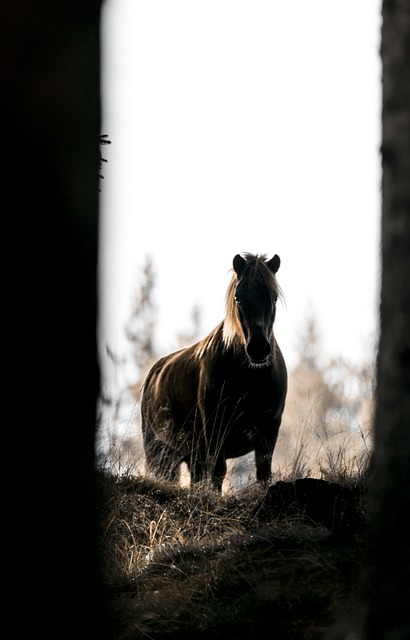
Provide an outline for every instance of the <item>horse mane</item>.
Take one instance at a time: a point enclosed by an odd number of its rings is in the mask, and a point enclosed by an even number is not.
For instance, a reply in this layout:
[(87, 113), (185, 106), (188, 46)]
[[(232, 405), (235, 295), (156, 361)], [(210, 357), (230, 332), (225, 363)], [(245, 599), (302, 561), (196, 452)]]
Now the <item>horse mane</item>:
[[(274, 302), (283, 294), (277, 282), (275, 275), (267, 265), (266, 263), (268, 259), (266, 254), (255, 255), (250, 253), (243, 253), (242, 255), (246, 261), (242, 278), (246, 276), (251, 279), (251, 282), (264, 284), (271, 293), (271, 296)], [(244, 337), (237, 311), (235, 299), (235, 291), (239, 279), (234, 269), (226, 294), (225, 303), (225, 319), (223, 325), (223, 343), (227, 348), (239, 340), (240, 344), (244, 341)]]

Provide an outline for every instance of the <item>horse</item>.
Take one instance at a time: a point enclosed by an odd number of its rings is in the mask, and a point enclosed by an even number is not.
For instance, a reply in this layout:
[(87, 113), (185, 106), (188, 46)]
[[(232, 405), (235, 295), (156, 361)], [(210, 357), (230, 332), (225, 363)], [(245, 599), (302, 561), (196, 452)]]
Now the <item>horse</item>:
[(266, 255), (236, 254), (232, 263), (232, 275), (225, 297), (225, 317), (203, 340), (162, 357), (150, 368), (142, 388), (141, 409), (141, 423), (147, 470), (155, 476), (172, 481), (178, 481), (181, 464), (185, 461), (190, 472), (191, 484), (197, 484), (208, 480), (217, 491), (222, 492), (222, 484), (227, 471), (226, 459), (233, 459), (254, 451), (257, 483), (268, 485), (271, 478), (271, 464), (284, 409), (287, 391), (287, 368), (273, 331), (277, 301), (282, 292), (275, 278), (281, 262), (278, 254), (268, 260)]

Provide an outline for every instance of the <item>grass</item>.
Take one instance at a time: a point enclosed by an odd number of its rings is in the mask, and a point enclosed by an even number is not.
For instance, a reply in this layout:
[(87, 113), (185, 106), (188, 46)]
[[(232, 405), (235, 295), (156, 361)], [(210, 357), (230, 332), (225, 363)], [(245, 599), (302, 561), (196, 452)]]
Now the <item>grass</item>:
[(108, 453), (99, 457), (98, 476), (101, 495), (99, 528), (101, 574), (113, 625), (114, 640), (171, 640), (175, 639), (250, 640), (268, 635), (276, 640), (320, 640), (352, 599), (357, 600), (362, 567), (366, 564), (367, 502), (367, 476), (371, 452), (371, 435), (365, 428), (345, 429), (336, 416), (335, 422), (320, 420), (314, 408), (303, 412), (299, 422), (285, 416), (273, 458), (271, 486), (263, 489), (256, 483), (253, 455), (228, 462), (228, 472), (221, 497), (207, 486), (190, 487), (188, 469), (182, 466), (180, 484), (166, 483), (146, 474), (140, 433), (133, 438), (111, 440)]
[[(341, 450), (327, 453), (328, 480), (293, 476), (276, 478), (270, 488), (262, 490), (252, 479), (235, 490), (227, 490), (222, 497), (205, 486), (197, 488), (168, 484), (142, 474), (116, 474), (101, 468), (99, 475), (101, 492), (100, 535), (101, 569), (113, 626), (113, 637), (120, 640), (200, 638), (251, 639), (267, 634), (280, 640), (314, 640), (322, 637), (356, 588), (362, 564), (365, 560), (366, 502), (364, 459), (351, 466), (348, 453)], [(293, 467), (304, 474), (303, 448)], [(337, 530), (333, 523), (339, 522), (344, 518), (343, 528)], [(247, 469), (246, 464), (241, 473), (242, 479)]]

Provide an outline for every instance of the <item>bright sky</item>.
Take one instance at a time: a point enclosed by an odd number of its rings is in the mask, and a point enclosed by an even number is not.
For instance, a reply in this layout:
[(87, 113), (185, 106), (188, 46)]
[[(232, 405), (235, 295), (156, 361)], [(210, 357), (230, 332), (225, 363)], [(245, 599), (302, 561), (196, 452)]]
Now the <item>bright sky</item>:
[(190, 328), (193, 305), (200, 305), (203, 337), (223, 318), (225, 293), (234, 254), (247, 251), (282, 257), (278, 278), (287, 303), (278, 307), (275, 334), (290, 368), (296, 363), (298, 340), (310, 315), (316, 319), (324, 358), (339, 355), (355, 363), (368, 358), (377, 336), (381, 167), (379, 153), (381, 130), (380, 0), (294, 0), (290, 2), (264, 0), (105, 0), (103, 15), (103, 134), (108, 134), (111, 144), (102, 148), (104, 158), (101, 204), (100, 277), (100, 334), (103, 376), (112, 375), (103, 354), (106, 345), (119, 356), (127, 346), (124, 328), (129, 319), (146, 255), (152, 256), (157, 279), (156, 300), (159, 307), (158, 343), (162, 354), (174, 349), (177, 334)]

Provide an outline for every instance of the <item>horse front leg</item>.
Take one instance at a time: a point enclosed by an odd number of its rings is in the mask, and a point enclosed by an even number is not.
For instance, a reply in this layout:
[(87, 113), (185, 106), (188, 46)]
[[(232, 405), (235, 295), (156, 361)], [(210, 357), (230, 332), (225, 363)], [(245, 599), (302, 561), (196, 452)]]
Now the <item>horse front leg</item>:
[(207, 469), (203, 459), (197, 456), (194, 460), (191, 456), (191, 460), (187, 463), (190, 472), (191, 480), (191, 484), (199, 485), (205, 481), (207, 476)]
[(222, 492), (222, 488), (223, 482), (227, 472), (227, 465), (226, 460), (224, 455), (220, 454), (212, 464), (211, 476), (213, 485), (216, 490), (221, 494)]
[(271, 470), (272, 458), (273, 450), (272, 453), (263, 452), (255, 450), (256, 476), (258, 483), (264, 484), (268, 485), (270, 481), (271, 477)]
[(260, 441), (255, 450), (256, 478), (259, 483), (268, 485), (271, 478), (271, 471), (273, 454), (277, 441), (280, 423), (276, 421), (274, 427), (268, 436), (265, 435)]

